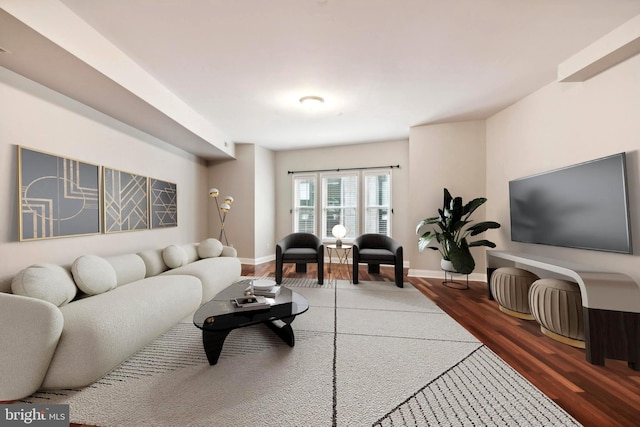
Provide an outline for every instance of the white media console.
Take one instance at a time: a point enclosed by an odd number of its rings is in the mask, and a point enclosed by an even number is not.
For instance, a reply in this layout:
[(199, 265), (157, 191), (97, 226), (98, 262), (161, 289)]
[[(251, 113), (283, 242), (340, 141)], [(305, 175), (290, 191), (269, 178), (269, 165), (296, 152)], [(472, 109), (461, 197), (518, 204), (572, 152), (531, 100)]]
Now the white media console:
[[(584, 312), (584, 321), (586, 357), (589, 362), (596, 365), (604, 365), (605, 358), (609, 358), (627, 361), (631, 369), (640, 370), (640, 286), (629, 277), (623, 274), (598, 270), (585, 266), (530, 254), (502, 251), (486, 251), (487, 283), (490, 283), (492, 272), (501, 267), (516, 267), (531, 271), (542, 277), (553, 277), (576, 282), (580, 287)], [(490, 288), (488, 285), (488, 296), (493, 299)]]

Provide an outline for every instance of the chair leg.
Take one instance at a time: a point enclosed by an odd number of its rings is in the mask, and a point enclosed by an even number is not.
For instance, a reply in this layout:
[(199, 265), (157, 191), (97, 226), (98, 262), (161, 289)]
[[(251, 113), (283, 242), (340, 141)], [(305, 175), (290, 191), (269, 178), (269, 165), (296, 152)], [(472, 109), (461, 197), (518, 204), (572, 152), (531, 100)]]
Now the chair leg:
[(368, 273), (373, 274), (379, 274), (380, 272), (380, 264), (368, 264)]
[(322, 273), (319, 269), (318, 274), (318, 283), (319, 285), (323, 285), (323, 277), (324, 279), (323, 271)]
[(352, 283), (354, 284), (358, 284), (359, 280), (358, 279), (358, 263), (354, 261), (352, 267)]
[(321, 259), (317, 264), (318, 266), (318, 283), (319, 285), (323, 285), (324, 273), (324, 264)]
[(277, 284), (281, 284), (282, 283), (283, 269), (283, 263), (278, 261), (276, 261), (276, 270), (275, 274), (276, 278), (276, 282)]
[(395, 280), (397, 287), (403, 288), (403, 280), (404, 282), (402, 265), (400, 264), (401, 265), (396, 264), (395, 267)]

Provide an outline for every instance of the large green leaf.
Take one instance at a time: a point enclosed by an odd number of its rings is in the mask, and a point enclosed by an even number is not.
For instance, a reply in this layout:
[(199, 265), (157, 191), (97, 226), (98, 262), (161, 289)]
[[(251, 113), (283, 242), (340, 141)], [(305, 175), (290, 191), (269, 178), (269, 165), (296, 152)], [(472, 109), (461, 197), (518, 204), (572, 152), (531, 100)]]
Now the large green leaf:
[(482, 198), (477, 198), (471, 201), (464, 206), (463, 213), (465, 215), (470, 216), (476, 209), (487, 201), (487, 200), (488, 199), (480, 197)]
[(418, 240), (418, 246), (419, 252), (423, 253), (423, 251), (432, 241), (435, 237), (437, 239), (438, 235), (437, 233), (430, 231), (429, 231), (420, 236)]
[(460, 241), (460, 245), (455, 245), (454, 247), (450, 248), (449, 259), (452, 262), (453, 266), (458, 273), (465, 274), (469, 274), (474, 271), (475, 266), (475, 262), (467, 244), (466, 239), (463, 239)]
[(496, 247), (495, 243), (492, 242), (488, 240), (484, 239), (485, 240), (480, 240), (472, 242), (469, 243), (469, 247), (474, 247), (485, 246), (487, 247), (494, 248)]
[(452, 202), (452, 197), (450, 193), (447, 188), (444, 188), (443, 205), (442, 211), (443, 210), (450, 208), (451, 200)]
[(471, 222), (472, 221), (468, 221), (460, 220), (458, 221), (450, 227), (450, 231), (453, 235), (454, 234), (460, 230), (467, 224)]
[(419, 230), (424, 226), (430, 224), (438, 224), (441, 218), (437, 217), (432, 217), (430, 218), (426, 218), (419, 222), (416, 228), (416, 234), (419, 234)]
[(455, 224), (462, 220), (463, 214), (463, 205), (461, 197), (455, 197), (452, 202), (451, 208), (450, 210), (451, 214), (450, 219), (451, 219), (450, 223), (450, 227)]
[(500, 224), (496, 222), (492, 221), (484, 221), (471, 226), (467, 229), (471, 236), (474, 236), (479, 234), (489, 229), (495, 229), (500, 228)]

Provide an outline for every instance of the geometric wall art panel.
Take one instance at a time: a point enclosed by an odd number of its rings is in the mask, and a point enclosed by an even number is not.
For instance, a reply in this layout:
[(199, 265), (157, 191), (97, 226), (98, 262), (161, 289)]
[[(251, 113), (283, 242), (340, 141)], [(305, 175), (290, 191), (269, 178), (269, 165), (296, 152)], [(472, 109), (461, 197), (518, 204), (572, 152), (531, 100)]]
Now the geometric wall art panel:
[(147, 178), (142, 176), (104, 167), (104, 227), (105, 233), (111, 233), (148, 229), (148, 199)]
[(150, 179), (151, 223), (151, 228), (175, 227), (178, 225), (177, 218), (177, 188), (176, 184), (151, 178)]
[(99, 188), (99, 166), (18, 146), (19, 225), (19, 239), (23, 241), (36, 240), (70, 236), (96, 234), (100, 233)]

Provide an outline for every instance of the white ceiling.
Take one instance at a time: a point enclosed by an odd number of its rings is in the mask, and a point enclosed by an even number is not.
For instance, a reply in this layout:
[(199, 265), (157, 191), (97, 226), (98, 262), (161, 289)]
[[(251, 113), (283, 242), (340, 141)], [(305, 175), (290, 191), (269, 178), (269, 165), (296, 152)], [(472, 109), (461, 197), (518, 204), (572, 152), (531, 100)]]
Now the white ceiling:
[[(423, 124), (485, 118), (556, 79), (557, 64), (640, 13), (640, 0), (180, 0), (60, 0), (64, 4), (183, 101), (236, 142), (249, 142), (275, 150), (403, 139), (408, 138), (410, 127)], [(310, 113), (299, 105), (299, 97), (318, 94), (327, 100), (321, 108)]]

